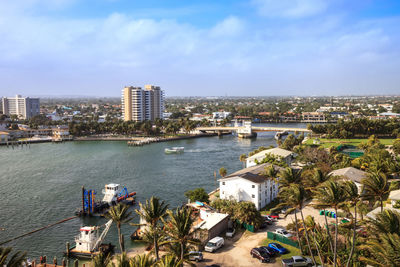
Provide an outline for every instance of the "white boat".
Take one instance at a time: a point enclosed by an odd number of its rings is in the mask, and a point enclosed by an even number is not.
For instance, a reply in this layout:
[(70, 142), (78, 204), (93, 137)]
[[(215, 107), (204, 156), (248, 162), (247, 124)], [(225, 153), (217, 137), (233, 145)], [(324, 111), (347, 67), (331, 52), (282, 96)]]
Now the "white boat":
[(86, 258), (90, 258), (100, 253), (106, 253), (104, 254), (112, 253), (114, 246), (110, 244), (102, 244), (103, 241), (108, 232), (113, 221), (109, 220), (104, 226), (106, 227), (100, 235), (100, 226), (86, 226), (80, 228), (80, 234), (75, 237), (75, 245), (70, 248), (68, 243), (67, 248), (65, 255), (69, 256), (79, 257)]
[(168, 154), (179, 153), (183, 153), (184, 151), (184, 147), (174, 147), (170, 148), (165, 148), (165, 153)]

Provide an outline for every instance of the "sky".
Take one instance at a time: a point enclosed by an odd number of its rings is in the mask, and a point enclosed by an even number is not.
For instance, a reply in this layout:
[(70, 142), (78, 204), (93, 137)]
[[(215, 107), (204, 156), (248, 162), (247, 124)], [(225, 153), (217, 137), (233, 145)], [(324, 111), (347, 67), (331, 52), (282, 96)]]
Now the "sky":
[(47, 0), (0, 0), (0, 96), (12, 96), (18, 93), (27, 96), (120, 96), (122, 88), (129, 85), (140, 86), (147, 84), (159, 85), (165, 90), (166, 96), (199, 96), (366, 95), (400, 94), (400, 0), (240, 0), (236, 1), (220, 0)]

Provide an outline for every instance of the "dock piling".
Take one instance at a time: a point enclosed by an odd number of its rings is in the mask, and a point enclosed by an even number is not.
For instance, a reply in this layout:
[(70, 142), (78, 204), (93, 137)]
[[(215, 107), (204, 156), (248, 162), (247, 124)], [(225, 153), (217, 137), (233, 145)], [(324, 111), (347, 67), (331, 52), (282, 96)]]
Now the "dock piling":
[(57, 258), (55, 255), (53, 259), (53, 263), (56, 267), (57, 265)]
[(66, 242), (66, 256), (69, 257), (70, 247), (70, 243), (68, 242)]

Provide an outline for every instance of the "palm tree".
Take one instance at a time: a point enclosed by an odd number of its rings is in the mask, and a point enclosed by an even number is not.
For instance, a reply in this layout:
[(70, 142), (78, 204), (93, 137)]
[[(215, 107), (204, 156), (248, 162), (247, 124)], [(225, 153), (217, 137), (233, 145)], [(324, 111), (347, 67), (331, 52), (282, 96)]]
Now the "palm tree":
[(308, 248), (314, 264), (315, 266), (315, 260), (310, 243), (307, 228), (305, 227), (305, 223), (304, 216), (302, 210), (306, 201), (309, 199), (304, 188), (302, 185), (294, 184), (289, 186), (282, 189), (279, 193), (279, 197), (282, 202), (276, 207), (283, 207), (287, 206), (292, 207), (286, 211), (285, 216), (289, 214), (294, 211), (295, 212), (295, 216), (296, 234), (300, 245), (301, 241), (299, 237), (299, 233), (297, 219), (297, 211), (300, 211), (303, 227), (305, 231), (305, 235)]
[(181, 267), (183, 263), (180, 259), (179, 261), (178, 258), (172, 255), (166, 255), (158, 262), (156, 263), (157, 267)]
[(130, 263), (129, 267), (151, 267), (155, 266), (156, 260), (149, 254), (139, 254), (132, 258), (131, 258), (129, 263)]
[(115, 262), (111, 262), (110, 265), (113, 267), (131, 267), (130, 264), (130, 260), (126, 253), (124, 251), (123, 253), (116, 256), (116, 264)]
[(361, 256), (360, 260), (368, 265), (386, 267), (395, 267), (400, 266), (400, 236), (397, 234), (388, 233), (386, 234), (382, 234), (379, 240), (373, 239), (367, 241), (365, 245), (360, 246), (360, 249), (366, 249), (370, 253), (370, 257)]
[(219, 169), (219, 173), (221, 177), (225, 177), (227, 175), (227, 171), (226, 168), (222, 167)]
[(353, 230), (352, 247), (350, 253), (346, 266), (349, 267), (354, 251), (356, 239), (357, 216), (357, 205), (361, 198), (360, 194), (359, 194), (357, 185), (352, 181), (345, 181), (344, 184), (344, 188), (346, 195), (347, 201), (348, 201), (350, 205), (354, 207), (354, 211)]
[(390, 186), (387, 178), (385, 174), (381, 172), (377, 171), (369, 174), (366, 178), (362, 179), (361, 183), (363, 184), (363, 197), (366, 199), (370, 200), (379, 201), (380, 202), (381, 212), (383, 212), (383, 201), (386, 200), (390, 192)]
[(111, 259), (110, 254), (106, 255), (105, 253), (99, 253), (99, 254), (92, 258), (91, 265), (93, 267), (107, 267), (111, 263)]
[(140, 208), (139, 210), (136, 210), (136, 213), (145, 221), (147, 226), (149, 226), (149, 232), (152, 233), (154, 249), (157, 262), (159, 259), (159, 245), (158, 243), (160, 235), (162, 231), (160, 224), (161, 220), (166, 214), (167, 208), (168, 210), (168, 206), (164, 201), (160, 201), (160, 199), (156, 197), (152, 196), (150, 200), (146, 200), (145, 206), (141, 203), (139, 204)]
[(26, 252), (22, 252), (18, 251), (12, 255), (10, 259), (7, 261), (8, 255), (9, 257), (12, 250), (12, 248), (10, 247), (0, 247), (0, 266), (11, 267), (18, 267), (22, 266), (26, 259)]
[(278, 176), (279, 178), (279, 187), (282, 188), (287, 187), (293, 184), (297, 184), (300, 183), (301, 179), (300, 171), (296, 171), (289, 167), (287, 167), (279, 172)]
[(304, 180), (303, 178), (304, 182), (305, 188), (310, 191), (314, 189), (318, 186), (331, 178), (331, 175), (325, 173), (318, 168), (315, 168), (311, 173), (309, 172), (303, 172)]
[[(337, 210), (344, 204), (342, 204), (345, 200), (345, 192), (342, 184), (336, 181), (331, 181), (329, 180), (322, 184), (318, 187), (315, 193), (315, 198), (318, 203), (314, 206), (321, 207), (333, 207), (335, 211), (335, 214), (337, 214)], [(337, 249), (338, 227), (338, 219), (336, 215), (335, 233), (334, 246), (333, 250), (334, 258), (334, 266), (336, 267), (337, 263)], [(328, 224), (327, 227), (328, 229)]]
[(127, 223), (133, 218), (129, 217), (131, 216), (131, 212), (128, 212), (128, 206), (122, 203), (119, 203), (118, 205), (111, 207), (109, 211), (105, 215), (105, 217), (114, 221), (117, 227), (118, 233), (119, 241), (121, 252), (124, 252), (124, 247), (122, 242), (121, 225)]
[(200, 243), (193, 237), (195, 232), (198, 229), (192, 229), (193, 223), (192, 212), (190, 209), (182, 208), (177, 208), (175, 212), (168, 210), (167, 212), (169, 219), (168, 223), (162, 218), (161, 218), (165, 226), (165, 231), (167, 235), (171, 238), (170, 243), (176, 243), (180, 245), (180, 253), (179, 260), (185, 261), (185, 255), (184, 253), (187, 247), (191, 245), (197, 245)]
[(381, 234), (390, 233), (395, 233), (400, 235), (400, 212), (395, 211), (391, 210), (385, 210), (381, 213), (377, 214), (376, 218), (369, 221), (369, 225), (371, 229), (370, 232), (374, 234), (378, 239)]

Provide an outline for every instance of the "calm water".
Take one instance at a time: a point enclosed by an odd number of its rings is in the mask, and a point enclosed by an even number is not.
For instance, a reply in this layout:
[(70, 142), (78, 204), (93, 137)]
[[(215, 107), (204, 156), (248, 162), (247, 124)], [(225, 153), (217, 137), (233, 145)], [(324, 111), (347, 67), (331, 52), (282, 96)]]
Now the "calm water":
[[(214, 173), (221, 167), (227, 168), (229, 174), (243, 167), (238, 157), (260, 146), (275, 145), (274, 133), (262, 133), (254, 140), (241, 140), (233, 136), (211, 137), (152, 144), (141, 147), (128, 147), (125, 142), (67, 142), (62, 144), (42, 143), (14, 149), (0, 146), (0, 228), (6, 228), (0, 231), (0, 241), (5, 240), (51, 223), (73, 216), (76, 209), (80, 207), (81, 185), (98, 191), (97, 199), (102, 199), (101, 191), (105, 184), (113, 182), (126, 185), (129, 191), (137, 191), (137, 200), (142, 201), (153, 195), (165, 200), (173, 208), (185, 202), (184, 192), (197, 187), (202, 187), (209, 191), (215, 189)], [(82, 225), (98, 225), (106, 223), (105, 219), (97, 218), (78, 218), (6, 244), (16, 249), (28, 251), (28, 257), (37, 257), (45, 254), (51, 259), (54, 255), (61, 259), (67, 240), (71, 243)], [(177, 155), (164, 155), (164, 148), (172, 146), (185, 146), (185, 153)], [(128, 240), (134, 228), (124, 224), (123, 229), (126, 239), (126, 247), (136, 246)], [(107, 236), (106, 241), (118, 245), (115, 224)], [(300, 124), (290, 124), (291, 127), (305, 127)]]

